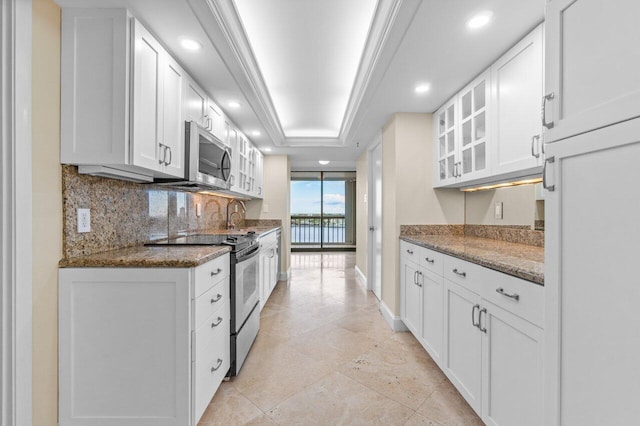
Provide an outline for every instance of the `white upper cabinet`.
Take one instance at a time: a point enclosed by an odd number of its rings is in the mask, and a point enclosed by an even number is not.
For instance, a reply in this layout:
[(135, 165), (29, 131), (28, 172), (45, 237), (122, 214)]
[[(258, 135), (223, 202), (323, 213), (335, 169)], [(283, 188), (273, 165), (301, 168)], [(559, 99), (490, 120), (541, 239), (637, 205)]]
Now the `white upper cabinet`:
[(489, 166), (487, 158), (488, 146), (492, 141), (488, 136), (488, 123), (490, 111), (488, 107), (490, 96), (490, 74), (488, 70), (462, 90), (458, 96), (460, 109), (460, 127), (461, 133), (459, 138), (460, 160), (459, 172), (463, 181), (480, 178), (489, 174)]
[(263, 188), (264, 182), (264, 156), (260, 151), (256, 149), (256, 165), (255, 188), (255, 194), (258, 198), (262, 198), (264, 194), (264, 186)]
[(640, 39), (640, 27), (637, 20), (640, 15), (640, 2), (634, 0), (622, 1), (590, 0), (554, 0), (547, 3), (546, 16), (545, 66), (546, 72), (544, 113), (543, 120), (546, 125), (545, 142), (551, 142), (640, 116), (640, 49), (637, 44)]
[(436, 182), (441, 186), (445, 186), (456, 182), (459, 177), (459, 169), (456, 138), (458, 125), (457, 112), (457, 98), (455, 97), (435, 113), (436, 151), (436, 158), (439, 160), (436, 168)]
[(204, 91), (190, 78), (187, 78), (185, 86), (184, 104), (185, 114), (185, 121), (194, 121), (204, 127), (206, 127), (207, 101), (207, 97)]
[(62, 21), (61, 134), (61, 162), (83, 166), (103, 166), (107, 169), (90, 169), (97, 174), (149, 182), (155, 177), (180, 177), (184, 175), (182, 93), (184, 72), (152, 35), (124, 9), (64, 8)]
[(137, 20), (132, 20), (132, 36), (134, 44), (132, 94), (133, 115), (132, 130), (132, 161), (134, 165), (161, 172), (178, 177), (184, 176), (184, 136), (182, 114), (182, 90), (184, 73), (180, 67), (168, 54), (159, 43)]
[(211, 133), (226, 145), (228, 145), (228, 128), (227, 130), (228, 123), (221, 109), (214, 103), (212, 99), (208, 98), (205, 119), (205, 125)]
[(439, 109), (434, 115), (436, 170), (435, 187), (462, 187), (539, 174), (541, 170), (543, 149), (540, 136), (542, 127), (539, 118), (541, 96), (543, 92), (543, 55), (542, 24), (528, 35)]
[(493, 118), (492, 145), (493, 151), (492, 174), (501, 174), (534, 168), (534, 172), (541, 166), (543, 154), (541, 141), (542, 125), (539, 118), (540, 110), (540, 100), (544, 89), (543, 82), (543, 29), (541, 25), (519, 42), (492, 66), (492, 110)]

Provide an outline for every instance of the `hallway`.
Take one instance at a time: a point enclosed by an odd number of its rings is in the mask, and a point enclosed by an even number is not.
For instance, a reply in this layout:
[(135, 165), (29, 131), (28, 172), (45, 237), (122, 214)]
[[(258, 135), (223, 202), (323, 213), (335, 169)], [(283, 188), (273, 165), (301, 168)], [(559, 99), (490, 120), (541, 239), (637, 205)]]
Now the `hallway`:
[(261, 315), (260, 333), (238, 377), (223, 383), (201, 420), (199, 426), (222, 425), (369, 425), (373, 424), (396, 425), (479, 425), (483, 424), (409, 332), (392, 332), (378, 310), (378, 301), (354, 276), (355, 253), (293, 253), (292, 258), (292, 277), (290, 283), (279, 282)]

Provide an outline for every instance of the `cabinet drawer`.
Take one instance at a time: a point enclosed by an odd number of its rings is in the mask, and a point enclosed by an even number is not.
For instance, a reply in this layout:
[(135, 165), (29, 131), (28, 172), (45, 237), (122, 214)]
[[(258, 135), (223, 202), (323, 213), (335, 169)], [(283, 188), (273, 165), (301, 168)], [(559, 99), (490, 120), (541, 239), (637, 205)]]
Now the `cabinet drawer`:
[(422, 247), (418, 247), (419, 259), (419, 265), (425, 269), (438, 275), (439, 276), (443, 276), (444, 267), (443, 262), (444, 254)]
[(262, 235), (259, 239), (260, 244), (265, 247), (274, 244), (276, 244), (278, 240), (278, 233), (279, 232), (275, 231), (263, 236)]
[(419, 246), (409, 243), (405, 241), (400, 241), (400, 255), (406, 259), (411, 261), (419, 265), (420, 248)]
[[(226, 303), (222, 309), (222, 313), (215, 314), (206, 321), (194, 334), (195, 355), (192, 369), (193, 381), (192, 379), (196, 422), (199, 420), (226, 374), (230, 366), (230, 321), (229, 312), (230, 304)], [(216, 323), (218, 317), (223, 318), (219, 325), (212, 330), (210, 323)]]
[(212, 287), (230, 274), (230, 254), (226, 254), (199, 266), (195, 270), (195, 281), (194, 298), (197, 298), (207, 291)]
[(544, 309), (544, 287), (503, 273), (491, 270), (486, 270), (489, 274), (488, 278), (483, 283), (482, 297), (500, 307), (540, 327), (543, 327)]
[(444, 271), (444, 277), (455, 283), (460, 285), (476, 293), (480, 294), (482, 287), (482, 283), (488, 279), (488, 273), (490, 270), (479, 265), (450, 256), (444, 255), (443, 257)]
[(195, 323), (195, 327), (196, 329), (208, 318), (220, 310), (229, 299), (230, 285), (230, 278), (227, 276), (212, 287), (194, 301)]

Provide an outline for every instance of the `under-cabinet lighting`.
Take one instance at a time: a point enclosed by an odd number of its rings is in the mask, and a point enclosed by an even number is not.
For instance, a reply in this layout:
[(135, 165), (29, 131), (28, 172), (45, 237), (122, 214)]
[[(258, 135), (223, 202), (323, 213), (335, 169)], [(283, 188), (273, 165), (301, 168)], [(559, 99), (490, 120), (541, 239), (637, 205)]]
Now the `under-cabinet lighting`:
[(331, 162), (327, 160), (320, 160), (317, 162), (321, 165), (327, 165)]
[(466, 24), (469, 29), (473, 30), (481, 28), (487, 25), (491, 20), (493, 16), (493, 11), (482, 11), (472, 17), (468, 20)]
[(532, 178), (534, 179), (529, 179), (511, 182), (507, 182), (487, 185), (474, 187), (462, 188), (461, 191), (466, 192), (473, 192), (494, 189), (509, 187), (524, 185), (535, 184), (542, 182), (542, 178)]

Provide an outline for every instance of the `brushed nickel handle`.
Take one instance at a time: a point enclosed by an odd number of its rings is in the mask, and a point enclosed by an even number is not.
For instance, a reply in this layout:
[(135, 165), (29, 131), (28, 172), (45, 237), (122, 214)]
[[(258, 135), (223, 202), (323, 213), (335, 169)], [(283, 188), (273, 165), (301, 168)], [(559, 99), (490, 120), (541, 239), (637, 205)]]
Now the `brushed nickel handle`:
[(477, 304), (473, 306), (472, 311), (472, 325), (477, 328), (479, 328), (479, 320), (477, 324), (475, 321), (475, 316), (476, 310), (479, 310), (481, 305)]
[(496, 289), (496, 292), (506, 297), (511, 298), (517, 301), (519, 301), (520, 297), (519, 294), (515, 293), (511, 294), (505, 292), (505, 290), (501, 287)]
[(219, 301), (222, 297), (222, 295), (221, 294), (217, 294), (216, 298), (214, 299), (212, 298), (210, 302), (212, 304), (213, 304)]
[(162, 157), (160, 158), (158, 158), (159, 164), (161, 164), (165, 163), (166, 156), (166, 152), (167, 146), (161, 143), (159, 143), (159, 147), (162, 153)]
[[(419, 280), (419, 278), (416, 283), (416, 284), (418, 287), (422, 287), (422, 285)], [(417, 271), (418, 278), (419, 277), (423, 275), (421, 271)]]
[(453, 269), (452, 272), (460, 276), (465, 277), (466, 277), (466, 272), (459, 272), (456, 267), (456, 269)]
[(553, 121), (549, 122), (546, 121), (546, 105), (547, 101), (553, 100), (555, 96), (555, 95), (552, 91), (551, 93), (544, 95), (542, 101), (542, 125), (548, 129), (550, 129), (554, 127), (554, 123)]
[(165, 162), (166, 165), (170, 165), (172, 162), (172, 151), (170, 147), (168, 146), (166, 146), (166, 150), (168, 150), (169, 154), (169, 160)]
[(414, 253), (412, 250), (408, 249), (407, 248), (406, 252), (411, 255), (415, 254)]
[(540, 158), (540, 152), (538, 149), (536, 153), (536, 151), (535, 147), (539, 145), (540, 135), (535, 135), (532, 137), (531, 144), (531, 155), (536, 158)]
[(482, 324), (482, 314), (484, 313), (486, 317), (487, 312), (486, 308), (482, 308), (479, 313), (478, 320), (478, 327), (480, 330), (486, 334), (487, 332), (487, 331), (486, 327), (483, 327)]
[(417, 275), (418, 271), (414, 271), (414, 285), (417, 285)]
[(435, 261), (435, 259), (431, 259), (427, 257), (425, 257), (425, 259), (428, 263), (433, 264)]
[(212, 277), (217, 275), (222, 272), (222, 269), (218, 268), (217, 269), (216, 271), (212, 271), (211, 274)]
[(217, 320), (217, 322), (213, 323), (211, 323), (211, 328), (218, 327), (216, 326), (220, 325), (223, 320), (223, 318), (222, 317), (218, 317)]
[(555, 157), (550, 157), (545, 159), (543, 167), (542, 175), (543, 179), (543, 188), (550, 192), (551, 192), (555, 191), (555, 185), (548, 185), (547, 182), (547, 172), (546, 174), (548, 164), (553, 164), (555, 161)]
[(218, 370), (222, 364), (223, 363), (222, 359), (218, 358), (217, 363), (218, 364), (214, 367), (211, 367), (211, 373), (212, 373)]

